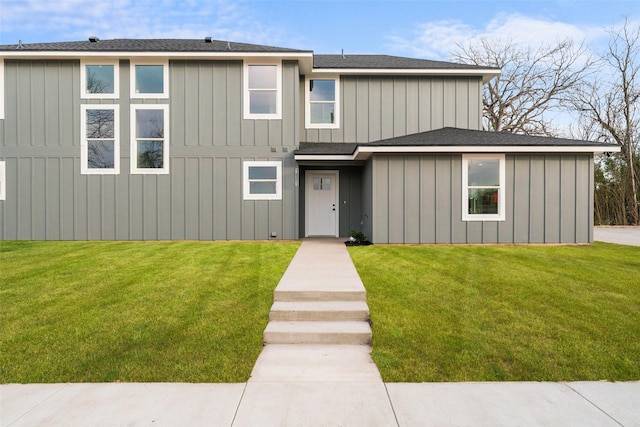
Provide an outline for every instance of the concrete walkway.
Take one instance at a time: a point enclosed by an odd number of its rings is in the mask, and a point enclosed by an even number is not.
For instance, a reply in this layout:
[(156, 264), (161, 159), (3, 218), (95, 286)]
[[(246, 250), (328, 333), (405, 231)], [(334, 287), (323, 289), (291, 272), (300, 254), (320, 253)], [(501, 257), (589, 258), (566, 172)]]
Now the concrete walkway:
[[(315, 321), (339, 332), (304, 328), (302, 333), (276, 327), (277, 334), (269, 336), (274, 327), (265, 329), (265, 339), (277, 342), (265, 345), (247, 384), (188, 384), (164, 383), (54, 384), (0, 385), (0, 426), (322, 426), (598, 426), (640, 426), (640, 382), (504, 383), (383, 383), (377, 368), (371, 359), (369, 344), (327, 344), (307, 343), (318, 337), (321, 341), (330, 336), (330, 341), (341, 340), (351, 332), (335, 325), (354, 315), (361, 322), (362, 307), (352, 308), (346, 301), (359, 300), (365, 291), (341, 240), (331, 239), (304, 240), (276, 290), (271, 322), (289, 323)], [(290, 302), (295, 305), (283, 310), (281, 302)], [(318, 308), (317, 301), (329, 303), (329, 307)]]
[(596, 226), (594, 229), (594, 240), (610, 243), (622, 244), (627, 245), (640, 246), (640, 227), (630, 226)]

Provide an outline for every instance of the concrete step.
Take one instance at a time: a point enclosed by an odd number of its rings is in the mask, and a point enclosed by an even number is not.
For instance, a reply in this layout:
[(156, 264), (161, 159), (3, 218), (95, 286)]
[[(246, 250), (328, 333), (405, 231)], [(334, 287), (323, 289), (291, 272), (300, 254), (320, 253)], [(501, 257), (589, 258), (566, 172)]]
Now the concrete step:
[(366, 292), (363, 290), (301, 290), (279, 290), (277, 288), (274, 292), (274, 301), (297, 301), (301, 302), (308, 301), (366, 301)]
[(271, 308), (270, 315), (270, 321), (367, 321), (369, 318), (369, 310), (366, 302), (362, 301), (306, 301), (300, 302), (276, 301)]
[(264, 344), (345, 344), (343, 345), (367, 344), (371, 344), (372, 333), (369, 323), (365, 321), (272, 321), (268, 323), (263, 335)]

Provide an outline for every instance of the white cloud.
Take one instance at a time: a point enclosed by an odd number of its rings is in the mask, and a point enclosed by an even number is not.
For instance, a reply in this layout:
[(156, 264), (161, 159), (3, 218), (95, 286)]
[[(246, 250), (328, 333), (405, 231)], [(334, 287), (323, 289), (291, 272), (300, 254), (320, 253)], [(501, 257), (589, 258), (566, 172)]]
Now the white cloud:
[(512, 40), (523, 46), (529, 46), (536, 48), (543, 44), (553, 44), (559, 40), (570, 38), (579, 44), (583, 42), (590, 43), (607, 37), (606, 29), (599, 27), (583, 27), (556, 21), (530, 17), (518, 14), (498, 14), (484, 26), (479, 28), (470, 26), (458, 20), (432, 22), (419, 25), (412, 34), (405, 36), (389, 36), (389, 48), (409, 55), (433, 59), (446, 59), (457, 43), (468, 44), (483, 38), (506, 41)]
[[(84, 0), (2, 0), (2, 12), (0, 16), (0, 28), (2, 28), (2, 43), (16, 43), (19, 37), (26, 43), (71, 40), (83, 40), (93, 34), (103, 39), (118, 38), (201, 38), (205, 36), (242, 42), (265, 44), (276, 44), (286, 39), (281, 30), (265, 26), (247, 4), (241, 1), (227, 0), (114, 0), (103, 1), (97, 0), (88, 2)], [(55, 34), (53, 40), (49, 34)]]

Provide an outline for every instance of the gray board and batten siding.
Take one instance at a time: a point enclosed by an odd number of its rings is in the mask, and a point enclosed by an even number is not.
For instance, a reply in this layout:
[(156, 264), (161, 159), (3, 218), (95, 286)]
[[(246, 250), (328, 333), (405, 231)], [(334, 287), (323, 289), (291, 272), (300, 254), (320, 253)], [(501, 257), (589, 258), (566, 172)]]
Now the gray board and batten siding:
[[(423, 76), (357, 76), (343, 75), (340, 80), (341, 102), (340, 129), (305, 129), (304, 116), (304, 104), (302, 102), (299, 127), (304, 130), (301, 141), (310, 142), (364, 143), (448, 127), (478, 130), (482, 129), (482, 78), (429, 77)], [(302, 79), (300, 91), (304, 91), (304, 79)]]
[[(278, 239), (296, 239), (300, 235), (297, 226), (297, 192), (292, 190), (295, 186), (293, 151), (298, 142), (296, 126), (298, 122), (299, 77), (298, 64), (294, 61), (283, 61), (283, 120), (244, 120), (242, 116), (242, 61), (170, 61), (170, 93), (168, 99), (131, 100), (129, 93), (129, 60), (120, 60), (120, 95), (118, 100), (80, 99), (80, 62), (76, 60), (5, 60), (5, 109), (0, 156), (6, 161), (7, 199), (0, 204), (0, 240), (156, 240), (269, 239), (274, 232)], [(170, 173), (166, 175), (133, 175), (129, 173), (130, 103), (168, 103), (170, 122)], [(115, 103), (120, 104), (120, 175), (80, 175), (80, 104)], [(283, 200), (242, 200), (242, 161), (247, 160), (281, 160), (283, 164)]]
[(365, 209), (371, 209), (371, 222), (366, 231), (372, 238), (374, 243), (559, 243), (591, 243), (593, 239), (593, 157), (592, 153), (542, 154), (506, 154), (506, 215), (504, 221), (462, 221), (462, 185), (461, 178), (462, 158), (461, 154), (374, 155), (365, 169), (365, 188), (373, 189), (371, 199), (364, 202)]

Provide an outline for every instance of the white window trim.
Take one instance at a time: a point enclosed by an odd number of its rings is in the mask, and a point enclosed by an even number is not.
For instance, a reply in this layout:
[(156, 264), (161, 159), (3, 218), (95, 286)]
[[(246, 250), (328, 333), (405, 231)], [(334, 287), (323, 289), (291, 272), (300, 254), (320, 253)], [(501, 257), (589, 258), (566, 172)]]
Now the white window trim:
[[(317, 76), (311, 77), (307, 76), (305, 80), (305, 128), (310, 129), (340, 129), (340, 78), (335, 76)], [(312, 123), (310, 111), (311, 110), (310, 89), (310, 82), (313, 80), (333, 80), (335, 83), (335, 99), (334, 103), (335, 107), (334, 111), (335, 117), (335, 123)]]
[[(282, 200), (282, 161), (243, 161), (243, 200)], [(276, 194), (250, 194), (249, 167), (257, 167), (276, 167)]]
[[(278, 62), (259, 60), (249, 60), (244, 62), (243, 73), (243, 93), (244, 119), (282, 119), (282, 61)], [(249, 73), (249, 67), (253, 65), (276, 66), (276, 113), (270, 114), (255, 114), (250, 113), (250, 106)]]
[[(169, 105), (165, 104), (131, 104), (130, 126), (131, 130), (130, 139), (130, 174), (149, 174), (153, 175), (164, 174), (169, 174), (169, 166), (170, 160), (169, 149), (170, 145), (169, 138), (170, 134), (169, 121)], [(145, 109), (150, 110), (163, 110), (164, 131), (163, 150), (163, 168), (137, 168), (137, 149), (136, 126), (136, 111)]]
[[(130, 59), (130, 97), (133, 99), (160, 99), (169, 98), (169, 63), (168, 59), (150, 60)], [(163, 93), (136, 93), (136, 65), (159, 65), (163, 66)]]
[(5, 82), (4, 75), (4, 58), (0, 57), (0, 120), (5, 119), (5, 107), (4, 100), (5, 96), (4, 91)]
[[(119, 121), (119, 105), (109, 104), (81, 104), (81, 174), (86, 175), (114, 175), (120, 173), (120, 145), (119, 134), (120, 130)], [(91, 109), (110, 110), (114, 110), (114, 168), (88, 168), (88, 144), (86, 130), (87, 130), (86, 111)]]
[(4, 161), (0, 161), (0, 200), (6, 200), (6, 162)]
[[(81, 99), (119, 99), (119, 60), (115, 59), (111, 60), (99, 59), (90, 59), (81, 59), (81, 71), (80, 75), (81, 87)], [(114, 93), (87, 93), (86, 90), (87, 77), (86, 68), (87, 65), (112, 65), (114, 68)]]
[[(506, 208), (505, 191), (506, 176), (505, 154), (462, 154), (462, 221), (504, 221)], [(499, 160), (499, 178), (498, 201), (498, 214), (469, 214), (468, 211), (468, 164), (469, 160), (476, 160), (478, 159), (495, 159)]]

